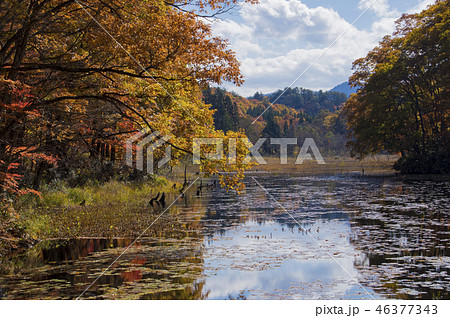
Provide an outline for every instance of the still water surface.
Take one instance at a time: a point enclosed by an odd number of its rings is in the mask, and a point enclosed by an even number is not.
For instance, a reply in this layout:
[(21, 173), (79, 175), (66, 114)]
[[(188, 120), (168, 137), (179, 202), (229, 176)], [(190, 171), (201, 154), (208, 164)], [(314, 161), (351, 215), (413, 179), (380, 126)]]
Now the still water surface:
[[(450, 217), (450, 182), (449, 178), (411, 177), (288, 176), (280, 175), (255, 174), (254, 178), (269, 192), (263, 189), (249, 176), (245, 181), (247, 190), (239, 196), (218, 188), (206, 190), (198, 197), (194, 191), (179, 201), (157, 221), (161, 225), (176, 221), (176, 225), (145, 236), (130, 248), (82, 297), (94, 299), (378, 299), (383, 298), (424, 299), (450, 299), (449, 221)], [(42, 242), (23, 254), (1, 262), (0, 287), (0, 299), (75, 299), (133, 242), (133, 238), (107, 239), (100, 238)]]

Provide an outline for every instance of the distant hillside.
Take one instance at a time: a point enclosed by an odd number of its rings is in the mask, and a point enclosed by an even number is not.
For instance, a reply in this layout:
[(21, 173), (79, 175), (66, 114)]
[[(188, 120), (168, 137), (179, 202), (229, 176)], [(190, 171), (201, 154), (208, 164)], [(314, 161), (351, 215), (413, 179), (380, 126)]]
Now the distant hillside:
[(285, 105), (294, 109), (301, 110), (306, 114), (310, 116), (316, 116), (320, 111), (325, 110), (333, 112), (337, 110), (343, 103), (345, 103), (348, 97), (345, 93), (326, 91), (314, 91), (303, 88), (297, 87), (295, 88), (286, 88), (283, 90), (279, 90), (271, 94), (267, 95), (257, 92), (252, 98), (262, 101), (266, 99), (271, 103), (275, 103)]
[[(345, 147), (347, 130), (344, 117), (340, 107), (348, 98), (344, 93), (336, 92), (315, 92), (310, 90), (297, 88), (286, 90), (284, 99), (280, 98), (274, 105), (270, 104), (270, 99), (274, 100), (277, 92), (269, 95), (258, 93), (252, 97), (246, 98), (219, 88), (207, 87), (203, 92), (203, 101), (214, 109), (214, 124), (216, 129), (227, 131), (243, 130), (253, 143), (260, 138), (281, 137), (298, 138), (300, 145), (288, 147), (288, 155), (298, 154), (301, 143), (307, 138), (313, 138), (322, 153), (330, 155), (338, 155), (347, 153)], [(279, 145), (274, 145), (266, 141), (261, 148), (261, 154), (274, 154), (279, 152)]]
[[(309, 119), (302, 110), (292, 108), (282, 104), (277, 104), (270, 105), (267, 99), (261, 100), (246, 98), (219, 88), (207, 87), (203, 92), (203, 100), (206, 104), (210, 104), (212, 109), (216, 110), (214, 117), (214, 121), (216, 129), (226, 131), (231, 130), (235, 131), (239, 129), (244, 129), (251, 140), (257, 140), (267, 124), (267, 118), (277, 117), (277, 122), (280, 127), (299, 124)], [(268, 107), (268, 111), (264, 110)]]
[(350, 97), (350, 95), (357, 92), (357, 88), (354, 88), (350, 86), (348, 82), (344, 82), (336, 86), (329, 91), (334, 92), (338, 92), (343, 93), (347, 95), (347, 97)]

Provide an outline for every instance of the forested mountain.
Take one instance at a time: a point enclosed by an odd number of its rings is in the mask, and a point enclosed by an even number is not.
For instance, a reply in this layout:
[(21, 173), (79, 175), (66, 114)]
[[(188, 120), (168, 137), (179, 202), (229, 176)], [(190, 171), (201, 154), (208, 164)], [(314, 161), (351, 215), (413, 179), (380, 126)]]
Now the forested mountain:
[(262, 100), (267, 97), (269, 102), (282, 104), (295, 109), (302, 109), (306, 114), (314, 116), (318, 114), (321, 110), (325, 109), (333, 112), (339, 106), (347, 100), (347, 96), (345, 93), (330, 91), (313, 91), (308, 89), (296, 87), (297, 88), (286, 88), (283, 90), (279, 90), (266, 96), (258, 92), (253, 97), (253, 99)]
[[(253, 98), (245, 98), (220, 88), (207, 87), (203, 92), (203, 101), (215, 110), (214, 121), (216, 128), (225, 131), (231, 131), (243, 130), (253, 143), (259, 138), (278, 138), (282, 137), (291, 138), (298, 138), (300, 147), (305, 138), (313, 138), (320, 149), (325, 154), (342, 154), (346, 152), (345, 144), (347, 131), (344, 119), (340, 107), (347, 99), (345, 93), (315, 92), (304, 88), (286, 89), (287, 98), (281, 98), (273, 105), (270, 100), (275, 100), (274, 95), (281, 94), (281, 90), (268, 96), (257, 92)], [(271, 145), (267, 140), (261, 148), (263, 154), (273, 154), (279, 151), (279, 145)], [(298, 151), (299, 147), (288, 147), (289, 154), (293, 154)], [(306, 107), (309, 111), (304, 110), (300, 105)], [(290, 105), (282, 104), (287, 101)], [(289, 106), (296, 105), (296, 107)]]

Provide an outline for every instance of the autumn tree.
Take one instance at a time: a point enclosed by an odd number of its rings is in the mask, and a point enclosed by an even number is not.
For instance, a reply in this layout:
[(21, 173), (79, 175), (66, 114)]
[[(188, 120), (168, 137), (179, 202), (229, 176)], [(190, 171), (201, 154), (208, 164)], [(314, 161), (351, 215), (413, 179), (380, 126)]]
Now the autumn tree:
[(344, 109), (351, 132), (352, 139), (348, 144), (353, 154), (361, 157), (385, 150), (395, 153), (399, 152), (402, 156), (395, 167), (405, 173), (430, 173), (449, 172), (450, 167), (449, 110), (450, 30), (450, 10), (449, 1), (440, 0), (419, 14), (405, 15), (397, 21), (397, 31), (391, 36), (387, 36), (365, 57), (354, 62), (354, 73), (350, 79), (351, 85), (361, 87), (356, 94), (351, 96)]
[[(92, 157), (116, 160), (123, 156), (123, 140), (144, 128), (151, 132), (158, 131), (171, 137), (168, 143), (173, 149), (173, 163), (192, 150), (192, 140), (196, 137), (223, 137), (224, 133), (215, 130), (213, 124), (213, 111), (201, 101), (201, 89), (208, 83), (219, 84), (226, 80), (240, 86), (242, 79), (237, 61), (226, 40), (212, 36), (210, 27), (202, 18), (224, 12), (236, 4), (238, 0), (176, 0), (172, 1), (154, 0), (88, 0), (84, 1), (68, 0), (5, 0), (0, 3), (0, 78), (12, 85), (6, 85), (0, 97), (0, 176), (6, 176), (13, 162), (20, 165), (37, 185), (43, 170), (47, 171), (49, 167), (45, 156), (58, 159), (58, 172), (62, 178), (74, 169), (76, 173), (94, 161)], [(28, 98), (20, 114), (11, 114), (11, 105), (15, 104), (12, 86), (29, 88)], [(32, 152), (43, 155), (28, 163), (8, 151), (23, 144), (34, 145)], [(235, 169), (241, 174), (247, 166), (240, 160), (233, 166), (227, 166), (221, 161), (205, 165), (206, 172), (216, 172), (221, 169)], [(246, 148), (238, 147), (239, 159), (245, 158)], [(39, 119), (30, 120), (30, 113), (39, 114)], [(244, 138), (243, 133), (228, 134), (238, 138)], [(4, 178), (0, 178), (0, 187), (4, 188)], [(163, 148), (155, 156), (164, 154)], [(28, 135), (34, 136), (32, 142)]]

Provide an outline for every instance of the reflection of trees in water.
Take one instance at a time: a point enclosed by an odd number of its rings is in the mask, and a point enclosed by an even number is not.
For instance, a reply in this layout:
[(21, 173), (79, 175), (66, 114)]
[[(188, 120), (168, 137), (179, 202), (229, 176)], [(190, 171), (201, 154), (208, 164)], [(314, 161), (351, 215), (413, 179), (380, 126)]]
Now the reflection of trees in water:
[[(85, 295), (86, 298), (138, 298), (142, 296), (163, 291), (176, 291), (175, 295), (194, 299), (202, 297), (202, 290), (203, 285), (196, 282), (203, 270), (203, 263), (201, 247), (202, 239), (186, 238), (182, 240), (176, 239), (144, 239), (138, 242), (114, 264), (108, 272), (99, 279)], [(132, 239), (75, 239), (65, 242), (54, 242), (35, 248), (35, 253), (29, 253), (20, 266), (14, 269), (16, 276), (2, 282), (4, 289), (2, 298), (9, 299), (36, 299), (49, 297), (53, 299), (68, 298), (76, 298), (127, 246), (132, 243)], [(173, 293), (169, 293), (164, 297), (169, 297)]]
[(444, 182), (414, 181), (400, 182), (391, 180), (381, 185), (375, 193), (366, 193), (366, 205), (357, 204), (349, 205), (349, 209), (355, 211), (351, 218), (352, 236), (349, 241), (358, 249), (364, 252), (362, 258), (355, 261), (354, 265), (361, 271), (366, 278), (372, 277), (373, 281), (368, 284), (375, 289), (379, 289), (390, 297), (409, 299), (449, 299), (450, 283), (448, 276), (450, 270), (448, 224), (449, 217), (448, 196), (449, 184)]
[[(156, 223), (149, 228), (144, 237), (133, 245), (106, 274), (102, 275), (84, 296), (88, 298), (123, 298), (190, 299), (205, 298), (208, 293), (202, 291), (205, 282), (198, 281), (203, 271), (202, 246), (202, 220), (204, 207), (203, 202), (196, 202), (193, 214), (186, 213), (186, 206), (193, 205), (194, 198), (186, 196), (184, 200), (162, 216)], [(1, 298), (24, 299), (49, 297), (53, 299), (66, 298), (76, 298), (106, 268), (114, 261), (121, 252), (133, 242), (134, 238), (117, 238), (113, 239), (97, 238), (58, 240), (44, 242), (19, 256), (7, 261), (0, 262), (4, 273), (15, 274), (14, 278), (1, 279), (2, 291)], [(157, 215), (148, 215), (140, 219), (144, 228)]]
[[(207, 202), (203, 215), (202, 222), (204, 233), (210, 236), (216, 233), (223, 235), (231, 228), (249, 221), (254, 221), (259, 225), (263, 225), (267, 222), (275, 222), (290, 228), (298, 227), (297, 223), (289, 214), (284, 211), (263, 191), (257, 187), (253, 186), (247, 186), (246, 193), (240, 195), (228, 194), (223, 191), (216, 191), (200, 199), (204, 202)], [(292, 198), (282, 197), (279, 192), (273, 191), (273, 197), (283, 205)], [(315, 222), (310, 220), (306, 221), (298, 218), (299, 223), (306, 227), (310, 226)], [(301, 197), (297, 200), (302, 203)], [(329, 219), (334, 218), (330, 214)], [(289, 212), (292, 214), (296, 212)]]
[(132, 239), (126, 239), (122, 238), (114, 239), (108, 239), (95, 238), (91, 239), (70, 239), (65, 242), (57, 241), (51, 241), (44, 243), (43, 249), (40, 249), (41, 254), (40, 259), (45, 263), (68, 261), (80, 259), (86, 257), (94, 252), (98, 252), (110, 248), (126, 247), (132, 243)]
[(206, 299), (209, 293), (209, 290), (205, 293), (203, 292), (203, 288), (205, 284), (205, 280), (193, 282), (192, 286), (183, 289), (178, 289), (160, 292), (148, 294), (144, 295), (139, 298), (142, 300), (193, 300)]
[[(449, 264), (449, 240), (448, 231), (450, 186), (449, 181), (420, 179), (416, 180), (379, 177), (353, 178), (338, 177), (294, 179), (283, 180), (260, 177), (259, 180), (277, 201), (283, 206), (306, 228), (318, 220), (348, 220), (352, 230), (350, 241), (356, 248), (364, 253), (362, 258), (356, 260), (355, 265), (367, 277), (376, 277), (378, 281), (373, 287), (387, 292), (394, 293), (393, 297), (414, 298), (448, 298), (450, 288), (446, 270), (450, 273)], [(260, 188), (249, 185), (244, 196), (239, 197), (220, 193), (208, 198), (207, 208), (202, 219), (205, 230), (210, 237), (215, 233), (224, 233), (232, 227), (250, 220), (255, 221), (261, 225), (269, 221), (274, 221), (289, 228), (299, 225), (273, 201), (271, 197)]]

